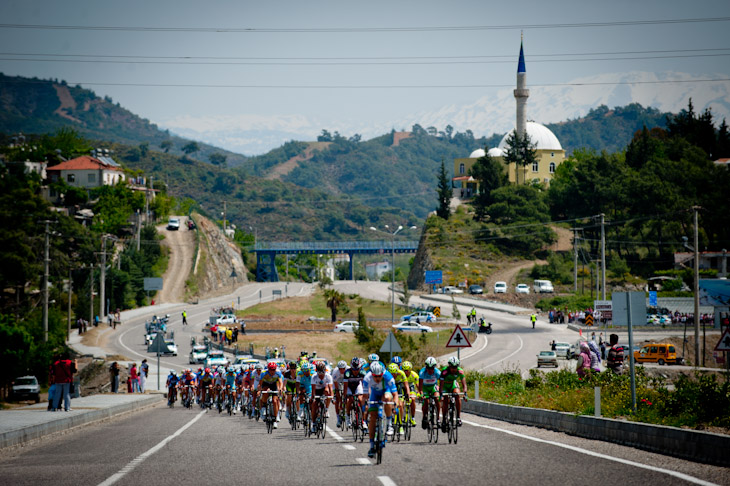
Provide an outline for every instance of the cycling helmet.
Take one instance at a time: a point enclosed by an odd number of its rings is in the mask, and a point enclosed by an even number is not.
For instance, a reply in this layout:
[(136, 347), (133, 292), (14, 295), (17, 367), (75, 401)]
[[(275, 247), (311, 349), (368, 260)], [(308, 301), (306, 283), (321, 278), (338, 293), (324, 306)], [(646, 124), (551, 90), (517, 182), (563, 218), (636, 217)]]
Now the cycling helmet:
[(387, 368), (388, 372), (392, 373), (390, 374), (394, 374), (398, 373), (399, 370), (398, 365), (394, 363), (390, 363)]
[(174, 375), (175, 373), (175, 371), (171, 369), (170, 372), (170, 374)]
[(402, 369), (405, 371), (410, 371), (412, 368), (412, 363), (409, 361), (404, 361), (402, 364)]
[(294, 361), (290, 361), (288, 365), (289, 368), (294, 368), (294, 370), (297, 366), (297, 363)]
[(437, 364), (437, 362), (435, 358), (433, 357), (428, 357), (425, 361), (425, 363), (426, 367), (430, 368), (434, 368)]
[(399, 366), (400, 366), (403, 360), (402, 359), (400, 356), (395, 356), (391, 359), (391, 363), (393, 363)]
[(347, 367), (347, 363), (343, 360), (340, 360), (337, 365), (338, 368), (342, 369)]
[(360, 368), (360, 358), (356, 357), (353, 357), (351, 361), (351, 367), (354, 368)]
[(264, 368), (263, 364), (259, 362), (255, 364), (255, 369), (258, 370), (263, 370)]
[(324, 363), (323, 362), (319, 362), (316, 366), (316, 369), (317, 373), (322, 373), (326, 372), (326, 367)]
[(203, 368), (202, 367), (197, 370), (199, 372), (197, 373), (203, 372)]
[(307, 356), (307, 352), (305, 351), (301, 351), (300, 353), (300, 357), (305, 357)]
[(301, 371), (304, 372), (311, 372), (311, 367), (308, 363), (304, 363), (301, 367)]
[(368, 360), (372, 363), (373, 362), (380, 361), (380, 359), (378, 355), (374, 353), (373, 353), (368, 356)]
[(460, 360), (456, 357), (450, 357), (448, 361), (448, 365), (456, 367), (460, 365)]
[(271, 371), (276, 371), (277, 367), (277, 364), (274, 362), (269, 362), (267, 365), (268, 370)]
[(235, 371), (233, 367), (231, 366), (229, 366), (227, 371), (230, 373), (231, 373)]
[(211, 372), (210, 368), (205, 368), (205, 373), (209, 374)]
[(370, 367), (370, 371), (372, 375), (378, 376), (382, 376), (384, 372), (384, 368), (383, 364), (377, 361), (371, 363)]

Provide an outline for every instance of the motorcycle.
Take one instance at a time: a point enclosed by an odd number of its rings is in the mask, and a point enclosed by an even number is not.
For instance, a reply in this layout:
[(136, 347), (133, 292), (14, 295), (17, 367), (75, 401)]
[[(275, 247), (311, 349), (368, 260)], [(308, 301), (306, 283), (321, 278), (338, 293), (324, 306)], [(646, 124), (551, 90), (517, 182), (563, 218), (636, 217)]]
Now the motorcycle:
[(482, 333), (491, 334), (492, 332), (492, 323), (490, 322), (485, 325), (483, 320), (479, 325), (478, 332), (478, 333)]

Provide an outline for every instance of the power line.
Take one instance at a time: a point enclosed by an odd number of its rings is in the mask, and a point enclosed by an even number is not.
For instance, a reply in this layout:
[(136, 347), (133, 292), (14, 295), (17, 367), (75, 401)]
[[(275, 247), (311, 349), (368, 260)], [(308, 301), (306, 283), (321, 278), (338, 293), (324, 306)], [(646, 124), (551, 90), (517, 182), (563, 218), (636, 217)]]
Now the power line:
[(728, 22), (730, 17), (705, 18), (656, 19), (642, 20), (567, 23), (492, 25), (450, 26), (392, 27), (326, 27), (304, 28), (206, 27), (173, 27), (151, 26), (108, 26), (6, 23), (0, 24), (0, 28), (9, 29), (39, 30), (115, 31), (130, 32), (157, 32), (174, 33), (178, 32), (193, 33), (332, 33), (377, 33), (400, 32), (433, 32), (511, 30), (550, 29), (613, 27), (684, 24)]

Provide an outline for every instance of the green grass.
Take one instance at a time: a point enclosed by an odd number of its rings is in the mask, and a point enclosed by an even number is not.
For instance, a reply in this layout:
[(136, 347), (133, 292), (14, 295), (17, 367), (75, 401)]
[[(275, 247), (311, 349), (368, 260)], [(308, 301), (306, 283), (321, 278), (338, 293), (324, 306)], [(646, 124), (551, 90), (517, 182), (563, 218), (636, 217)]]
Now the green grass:
[[(311, 316), (327, 319), (331, 318), (331, 311), (326, 306), (326, 302), (321, 291), (317, 290), (314, 294), (308, 297), (296, 297), (258, 304), (237, 313), (242, 316), (254, 314), (259, 315), (266, 315), (274, 317), (302, 318), (306, 319)], [(346, 295), (347, 312), (338, 312), (337, 320), (357, 320), (357, 307), (363, 307), (364, 314), (370, 319), (391, 319), (391, 304), (386, 302), (363, 298), (355, 295)], [(396, 303), (396, 319), (407, 312)], [(294, 299), (297, 305), (291, 305)]]

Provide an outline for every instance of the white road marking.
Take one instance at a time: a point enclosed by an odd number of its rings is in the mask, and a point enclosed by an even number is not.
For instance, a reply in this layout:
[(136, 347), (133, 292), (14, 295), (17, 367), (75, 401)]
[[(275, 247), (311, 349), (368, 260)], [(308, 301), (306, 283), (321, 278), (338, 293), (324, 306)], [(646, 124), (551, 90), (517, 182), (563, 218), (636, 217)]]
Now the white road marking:
[(363, 465), (372, 465), (372, 464), (368, 458), (357, 458), (357, 462)]
[(519, 348), (504, 358), (488, 365), (480, 369), (479, 371), (485, 371), (486, 369), (496, 365), (508, 359), (516, 354), (521, 351), (524, 346), (524, 343), (522, 339), (519, 335), (516, 335), (520, 342), (520, 344)]
[(611, 456), (592, 451), (578, 447), (538, 438), (512, 431), (491, 426), (476, 423), (462, 419), (463, 423), (469, 425), (488, 429), (504, 433), (533, 441), (552, 445), (584, 454), (640, 468), (673, 476), (695, 484), (713, 486), (716, 484), (699, 479), (680, 472), (670, 470), (644, 464), (621, 458)]
[[(488, 338), (485, 336), (483, 336), (485, 341), (483, 346), (477, 350), (461, 358), (463, 360), (467, 359), (479, 353), (485, 349), (487, 347), (488, 343)], [(478, 341), (480, 336), (476, 336), (478, 337), (475, 340), (475, 345), (477, 341)]]
[(327, 425), (326, 429), (329, 434), (339, 442), (345, 441), (344, 440), (344, 439), (332, 429), (328, 426)]
[(386, 476), (377, 476), (377, 477), (381, 482), (384, 486), (396, 486), (396, 484), (390, 477)]
[(342, 446), (347, 450), (356, 450), (356, 447), (348, 444), (346, 444)]
[(190, 421), (175, 432), (150, 449), (131, 461), (119, 471), (98, 485), (101, 486), (109, 486), (117, 482), (143, 462), (149, 457), (161, 449), (173, 439), (180, 435), (191, 426), (205, 414), (205, 411), (199, 413)]

